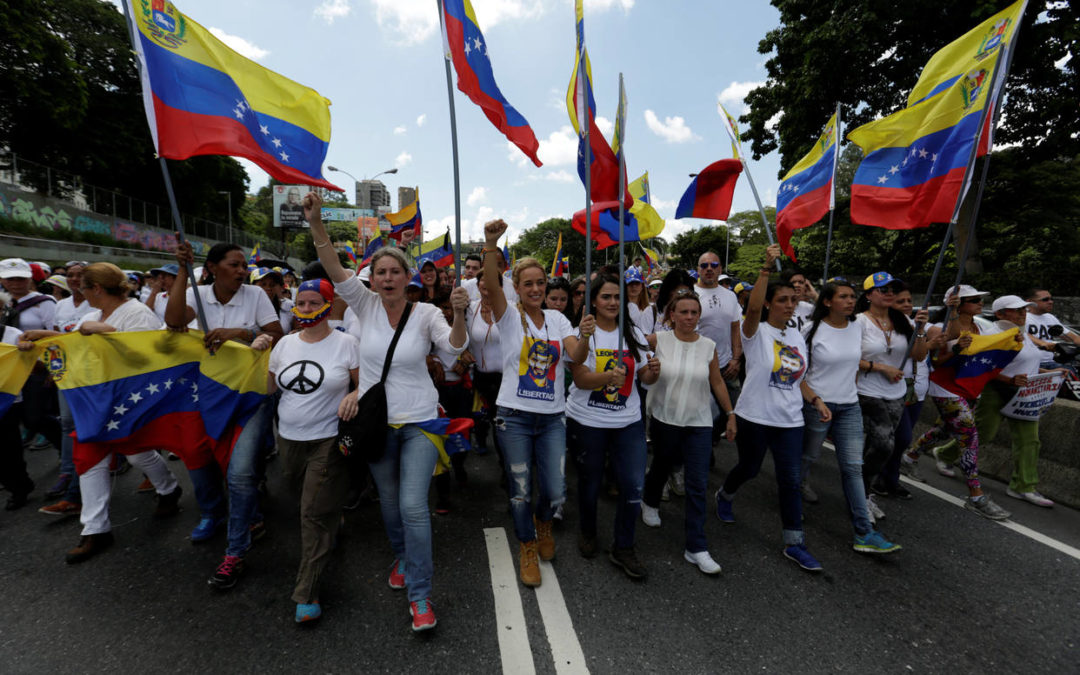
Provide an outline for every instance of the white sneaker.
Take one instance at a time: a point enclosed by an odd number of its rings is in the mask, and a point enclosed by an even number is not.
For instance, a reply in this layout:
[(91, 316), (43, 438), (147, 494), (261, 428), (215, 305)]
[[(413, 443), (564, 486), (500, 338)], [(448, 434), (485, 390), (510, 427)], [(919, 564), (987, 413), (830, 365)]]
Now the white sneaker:
[(670, 479), (664, 483), (662, 491), (661, 500), (665, 502), (670, 501)]
[(685, 469), (684, 467), (672, 473), (669, 479), (670, 488), (671, 492), (680, 497), (685, 495)]
[(721, 573), (722, 567), (712, 559), (708, 551), (703, 551), (695, 553), (684, 551), (684, 558), (686, 561), (696, 565), (702, 573), (713, 575)]
[(641, 502), (641, 517), (644, 524), (650, 527), (657, 528), (661, 527), (661, 521), (658, 509)]
[(947, 464), (943, 461), (939, 459), (939, 448), (934, 448), (932, 454), (935, 460), (936, 468), (939, 474), (951, 478), (956, 478), (956, 472)]
[(875, 495), (872, 494), (867, 497), (866, 501), (869, 513), (871, 517), (871, 521), (875, 523), (886, 518), (885, 514), (882, 510), (876, 503)]
[(1046, 508), (1050, 508), (1054, 506), (1054, 502), (1035, 491), (1020, 493), (1007, 487), (1006, 494), (1013, 498), (1027, 501), (1035, 505)]

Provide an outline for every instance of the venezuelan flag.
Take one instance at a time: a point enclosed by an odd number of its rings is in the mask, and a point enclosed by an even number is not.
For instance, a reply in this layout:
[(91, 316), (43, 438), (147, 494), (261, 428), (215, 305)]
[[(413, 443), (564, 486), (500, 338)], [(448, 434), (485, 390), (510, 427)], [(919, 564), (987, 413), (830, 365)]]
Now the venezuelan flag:
[(261, 254), (260, 247), (259, 243), (256, 243), (249, 256), (248, 261), (248, 268), (251, 269), (259, 267), (258, 263), (261, 258)]
[(398, 212), (385, 214), (386, 219), (391, 223), (391, 230), (387, 236), (401, 242), (403, 232), (412, 230), (417, 238), (422, 235), (422, 216), (419, 205), (419, 198), (417, 200), (403, 208)]
[(807, 227), (819, 221), (833, 206), (833, 186), (839, 146), (837, 142), (838, 126), (838, 117), (835, 113), (827, 123), (823, 132), (809, 153), (793, 166), (781, 182), (778, 195), (776, 220), (778, 241), (789, 258), (796, 260), (795, 253), (789, 244), (793, 230)]
[(657, 252), (641, 244), (641, 248), (646, 258), (646, 260), (650, 273), (654, 268), (659, 262), (659, 256)]
[(561, 276), (560, 271), (560, 265), (562, 253), (562, 235), (560, 231), (557, 243), (553, 258), (553, 262), (551, 275), (554, 277), (557, 276)]
[(442, 0), (446, 36), (450, 56), (458, 77), (458, 88), (483, 110), (489, 121), (538, 166), (543, 166), (537, 155), (539, 144), (526, 119), (507, 101), (496, 84), (486, 42), (481, 32), (470, 0)]
[(737, 179), (743, 168), (740, 159), (724, 159), (710, 164), (695, 176), (681, 198), (676, 210), (676, 219), (691, 217), (720, 220), (726, 220), (729, 216), (733, 194)]
[(26, 352), (20, 351), (13, 345), (0, 343), (0, 417), (7, 413), (13, 403), (17, 400), (26, 381), (42, 351), (40, 348)]
[(446, 267), (453, 264), (454, 254), (449, 233), (448, 230), (444, 236), (421, 244), (419, 248), (419, 253), (415, 259), (416, 264), (419, 268), (426, 262), (430, 261), (437, 267)]
[(230, 155), (248, 158), (283, 183), (315, 185), (338, 191), (342, 190), (324, 179), (321, 172), (330, 136), (329, 102), (314, 90), (263, 67), (233, 51), (166, 0), (125, 0), (125, 8), (135, 27), (134, 43), (140, 68), (145, 109), (156, 151), (162, 157), (181, 160), (198, 155)]
[(952, 87), (930, 99), (853, 130), (846, 137), (861, 147), (866, 155), (856, 171), (851, 190), (851, 218), (855, 223), (893, 229), (910, 229), (924, 227), (936, 222), (949, 222), (965, 187), (965, 175), (972, 149), (979, 137), (978, 155), (986, 154), (988, 135), (979, 131), (993, 85), (991, 81), (994, 63), (985, 65), (959, 79)]
[(215, 458), (224, 464), (240, 429), (266, 396), (269, 350), (258, 352), (234, 342), (226, 342), (213, 356), (204, 348), (201, 332), (146, 331), (85, 336), (74, 333), (41, 342), (48, 356), (48, 369), (72, 409), (76, 431), (76, 463), (82, 473), (110, 452), (134, 453), (150, 449), (168, 449), (181, 457), (190, 469), (205, 465)]
[[(624, 241), (639, 241), (656, 237), (664, 230), (666, 223), (650, 203), (648, 176), (647, 172), (628, 186), (628, 193), (634, 200), (632, 205), (624, 213)], [(592, 237), (597, 243), (597, 248), (601, 250), (617, 244), (619, 235), (618, 214), (618, 200), (593, 203), (591, 215), (593, 221)], [(572, 224), (575, 231), (585, 234), (585, 210), (580, 210), (573, 215)]]
[(1014, 328), (1004, 332), (988, 335), (973, 335), (973, 342), (959, 354), (952, 357), (944, 364), (935, 368), (929, 377), (934, 383), (955, 394), (973, 400), (979, 396), (985, 385), (1013, 360), (1022, 348), (1022, 342), (1017, 340), (1019, 328)]
[(356, 264), (356, 253), (352, 241), (347, 241), (345, 245), (344, 250), (350, 262), (354, 265)]
[(370, 264), (372, 255), (386, 244), (385, 239), (381, 236), (373, 238), (366, 248), (363, 254), (363, 258), (358, 269)]

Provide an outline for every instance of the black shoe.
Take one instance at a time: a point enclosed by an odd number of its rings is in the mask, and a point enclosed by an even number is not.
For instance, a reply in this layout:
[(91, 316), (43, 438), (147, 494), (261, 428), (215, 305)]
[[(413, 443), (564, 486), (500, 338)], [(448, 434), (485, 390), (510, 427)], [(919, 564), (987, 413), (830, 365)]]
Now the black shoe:
[(28, 486), (26, 490), (22, 492), (13, 492), (6, 502), (5, 509), (9, 511), (13, 511), (23, 507), (29, 502), (28, 497), (35, 487), (33, 481), (28, 481)]
[(647, 575), (647, 569), (637, 560), (635, 552), (633, 548), (617, 548), (613, 547), (610, 553), (609, 558), (613, 564), (622, 568), (626, 575), (633, 579), (644, 579)]
[(906, 500), (911, 500), (913, 497), (912, 493), (905, 487), (901, 484), (899, 484), (889, 490), (889, 496), (895, 498)]
[(597, 541), (595, 536), (590, 536), (579, 532), (578, 541), (578, 548), (581, 555), (587, 559), (591, 559), (595, 557), (597, 553)]
[(114, 538), (111, 531), (102, 533), (81, 536), (78, 546), (68, 551), (66, 555), (66, 562), (69, 564), (75, 564), (83, 562), (87, 560), (108, 548), (114, 543)]
[(181, 511), (178, 502), (182, 494), (182, 487), (179, 484), (171, 493), (164, 495), (158, 495), (157, 501), (157, 505), (153, 513), (153, 517), (159, 519), (168, 518), (176, 515)]
[(237, 584), (240, 577), (244, 570), (244, 561), (242, 557), (226, 555), (222, 563), (219, 565), (214, 574), (208, 581), (209, 585), (216, 590), (224, 591), (232, 588)]
[(890, 496), (890, 488), (886, 487), (880, 480), (875, 480), (872, 484), (870, 488), (871, 492), (879, 496)]

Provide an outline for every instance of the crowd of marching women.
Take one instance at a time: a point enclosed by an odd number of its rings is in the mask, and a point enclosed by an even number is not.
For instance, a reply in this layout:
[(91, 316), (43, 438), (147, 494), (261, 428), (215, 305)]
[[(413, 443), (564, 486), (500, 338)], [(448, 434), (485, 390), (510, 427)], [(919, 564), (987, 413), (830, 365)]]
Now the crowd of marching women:
[[(321, 202), (313, 192), (303, 202), (318, 256), (298, 280), (289, 272), (251, 266), (237, 245), (217, 244), (190, 281), (191, 246), (179, 243), (176, 262), (137, 277), (109, 263), (72, 261), (57, 269), (13, 258), (0, 261), (5, 342), (25, 351), (58, 334), (197, 329), (203, 312), (205, 349), (215, 351), (231, 340), (269, 353), (266, 395), (234, 440), (229, 461), (188, 469), (200, 516), (189, 537), (194, 544), (225, 533), (225, 552), (208, 583), (221, 591), (237, 584), (253, 542), (266, 531), (259, 500), (269, 456), (278, 453), (281, 473), (300, 492), (301, 560), (292, 596), (297, 623), (320, 618), (319, 583), (347, 506), (362, 489), (377, 496), (392, 554), (387, 583), (406, 594), (414, 631), (435, 627), (430, 486), (435, 482), (434, 513), (449, 513), (453, 486), (467, 483), (467, 452), (449, 452), (440, 419), (474, 419), (472, 442), (478, 453), (495, 448), (519, 550), (520, 583), (534, 588), (542, 583), (540, 561), (556, 557), (553, 521), (577, 519), (576, 548), (587, 559), (605, 550), (611, 562), (632, 578), (646, 578), (649, 568), (634, 552), (638, 526), (661, 527), (660, 507), (671, 491), (684, 497), (684, 559), (707, 575), (721, 572), (704, 533), (707, 513), (734, 524), (738, 491), (757, 475), (769, 450), (775, 467), (783, 555), (804, 571), (821, 571), (803, 529), (803, 505), (818, 499), (810, 478), (828, 439), (835, 449), (856, 552), (885, 555), (901, 549), (880, 532), (884, 498), (911, 499), (899, 475), (920, 481), (919, 454), (932, 453), (936, 470), (967, 482), (966, 508), (989, 519), (1007, 519), (1010, 514), (981, 490), (978, 467), (979, 436), (993, 435), (1003, 419), (998, 410), (1028, 379), (1047, 370), (1052, 295), (1042, 288), (994, 299), (987, 322), (984, 293), (964, 284), (947, 291), (945, 322), (913, 310), (910, 288), (885, 271), (858, 282), (832, 277), (817, 290), (795, 269), (779, 272), (780, 247), (769, 246), (756, 279), (733, 283), (712, 251), (701, 254), (694, 268), (648, 278), (638, 267), (602, 267), (589, 279), (551, 278), (532, 257), (519, 261), (510, 273), (497, 243), (507, 228), (501, 220), (486, 224), (484, 252), (466, 259), (457, 283), (430, 262), (417, 269), (400, 248), (384, 246), (358, 274), (342, 265), (319, 218)], [(79, 515), (83, 526), (80, 542), (66, 554), (68, 563), (84, 562), (114, 543), (109, 518), (110, 474), (132, 465), (146, 475), (139, 491), (157, 493), (155, 518), (175, 517), (183, 490), (167, 460), (156, 450), (112, 455), (76, 470), (73, 405), (38, 367), (1, 420), (0, 482), (8, 492), (7, 510), (25, 507), (35, 486), (27, 474), (22, 447), (57, 447), (60, 473), (40, 511), (53, 516)], [(977, 337), (1008, 332), (1014, 356), (980, 392), (956, 384), (964, 375), (947, 365)], [(1038, 421), (1009, 419), (1015, 464), (1007, 495), (1042, 506), (1053, 505), (1037, 491)], [(719, 438), (733, 440), (738, 454), (710, 502), (707, 485)], [(937, 425), (916, 439), (913, 430), (927, 395), (940, 415)], [(613, 523), (600, 527), (597, 505), (603, 491), (617, 497)], [(342, 429), (372, 419), (383, 420), (346, 444)], [(567, 504), (567, 459), (576, 467), (576, 503)], [(358, 474), (348, 447), (366, 459), (367, 475)]]

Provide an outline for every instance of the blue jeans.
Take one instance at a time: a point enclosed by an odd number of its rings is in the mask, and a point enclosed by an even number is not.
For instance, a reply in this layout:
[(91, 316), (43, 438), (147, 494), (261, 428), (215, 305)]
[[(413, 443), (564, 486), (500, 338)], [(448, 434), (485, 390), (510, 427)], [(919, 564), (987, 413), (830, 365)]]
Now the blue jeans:
[(831, 434), (841, 475), (841, 480), (854, 531), (861, 537), (871, 531), (862, 475), (862, 461), (863, 434), (861, 406), (857, 403), (840, 404), (826, 403), (833, 416), (831, 422), (821, 422), (819, 413), (809, 404), (804, 404), (803, 413), (805, 425), (802, 455), (802, 465), (805, 473), (811, 464), (819, 458), (825, 437)]
[(438, 456), (437, 448), (416, 425), (406, 424), (398, 428), (389, 428), (383, 458), (370, 464), (370, 470), (378, 489), (382, 518), (395, 558), (404, 562), (407, 591), (410, 602), (423, 600), (431, 596), (433, 570), (432, 533), (428, 500), (428, 492)]
[(505, 457), (505, 468), (516, 537), (522, 542), (535, 541), (536, 535), (533, 520), (532, 493), (532, 466), (535, 462), (539, 484), (539, 495), (535, 508), (536, 518), (542, 522), (551, 521), (556, 506), (566, 501), (565, 476), (566, 430), (563, 413), (549, 414), (534, 413), (498, 406), (495, 422), (496, 435)]
[(695, 553), (707, 550), (705, 527), (707, 500), (706, 496), (712, 447), (711, 443), (712, 427), (681, 427), (669, 425), (652, 418), (650, 427), (654, 446), (653, 460), (646, 477), (643, 498), (644, 503), (656, 508), (660, 505), (662, 491), (673, 466), (682, 463), (685, 467), (685, 551)]
[(647, 456), (643, 421), (639, 420), (623, 428), (596, 428), (587, 426), (567, 417), (567, 433), (578, 467), (578, 490), (581, 533), (595, 538), (597, 531), (597, 504), (605, 470), (605, 459), (609, 452), (619, 493), (614, 525), (614, 544), (616, 548), (632, 548), (634, 544), (635, 525), (640, 512)]
[(722, 488), (723, 495), (732, 499), (741, 485), (757, 476), (767, 450), (772, 451), (774, 461), (784, 542), (785, 546), (804, 544), (804, 535), (802, 522), (801, 479), (801, 461), (804, 427), (784, 428), (761, 425), (737, 416), (737, 434), (736, 439), (739, 461), (728, 475)]
[(264, 472), (262, 456), (268, 440), (272, 439), (272, 426), (277, 397), (267, 396), (245, 425), (233, 449), (227, 472), (227, 483), (229, 495), (228, 541), (226, 555), (241, 556), (250, 548), (251, 542), (250, 526), (258, 520), (259, 506), (258, 483)]
[(58, 401), (60, 417), (61, 436), (60, 463), (59, 474), (71, 476), (65, 495), (61, 498), (69, 502), (81, 504), (81, 494), (73, 457), (74, 438), (71, 434), (75, 431), (73, 416), (62, 391), (58, 391)]
[(220, 470), (216, 462), (212, 461), (205, 466), (195, 469), (188, 469), (190, 479), (192, 483), (195, 499), (200, 509), (201, 517), (218, 519), (227, 516), (227, 511), (222, 484), (222, 478)]

